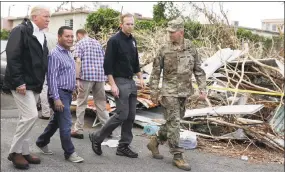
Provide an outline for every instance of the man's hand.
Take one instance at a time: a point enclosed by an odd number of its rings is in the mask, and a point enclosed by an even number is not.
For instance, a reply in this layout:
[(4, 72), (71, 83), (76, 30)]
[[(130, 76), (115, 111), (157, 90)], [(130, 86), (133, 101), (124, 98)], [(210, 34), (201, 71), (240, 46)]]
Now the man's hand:
[(26, 85), (24, 85), (26, 84), (22, 85), (16, 88), (16, 92), (20, 94), (25, 95), (26, 93)]
[(119, 97), (119, 90), (116, 84), (112, 84), (114, 85), (111, 85), (111, 88), (113, 96), (117, 98)]
[(151, 91), (150, 96), (151, 96), (151, 100), (154, 104), (158, 104), (158, 97), (159, 99), (158, 93)]
[(62, 103), (60, 99), (54, 101), (55, 109), (56, 111), (63, 112), (64, 105)]
[(207, 96), (207, 95), (206, 91), (200, 91), (199, 97), (198, 100), (206, 100)]
[(140, 85), (142, 89), (145, 89), (145, 84), (143, 79), (140, 79)]
[(83, 92), (84, 90), (83, 85), (81, 81), (82, 80), (77, 80), (77, 84), (78, 92)]

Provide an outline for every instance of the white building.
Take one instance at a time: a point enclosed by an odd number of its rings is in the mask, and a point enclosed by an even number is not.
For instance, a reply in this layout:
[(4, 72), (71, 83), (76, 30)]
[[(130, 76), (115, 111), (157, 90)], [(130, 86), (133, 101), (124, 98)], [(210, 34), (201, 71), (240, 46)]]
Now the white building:
[[(284, 31), (284, 19), (265, 19), (263, 20), (262, 21), (262, 29), (267, 31), (278, 32), (279, 34), (279, 31), (280, 28), (283, 33)], [(278, 29), (278, 26), (279, 28), (279, 29)]]
[[(63, 11), (55, 13), (51, 15), (51, 20), (49, 24), (49, 29), (48, 27), (47, 31), (53, 34), (57, 34), (58, 30), (61, 26), (69, 26), (73, 28), (74, 34), (79, 29), (84, 29), (87, 17), (91, 12), (92, 11), (77, 10), (75, 11)], [(6, 28), (9, 30), (10, 30), (21, 23), (25, 17), (9, 17), (5, 19), (8, 20), (10, 28)]]

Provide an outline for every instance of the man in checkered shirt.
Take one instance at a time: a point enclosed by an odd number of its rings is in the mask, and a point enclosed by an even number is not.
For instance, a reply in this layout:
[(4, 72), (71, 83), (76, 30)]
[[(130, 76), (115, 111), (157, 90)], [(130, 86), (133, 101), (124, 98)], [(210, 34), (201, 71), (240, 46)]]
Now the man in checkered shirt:
[(99, 120), (104, 125), (109, 118), (109, 114), (106, 109), (106, 101), (104, 85), (107, 78), (104, 73), (103, 62), (104, 64), (104, 51), (101, 45), (97, 40), (90, 38), (85, 30), (79, 29), (76, 33), (77, 39), (78, 41), (75, 46), (74, 55), (76, 59), (77, 73), (76, 77), (78, 90), (77, 103), (77, 109), (76, 111), (77, 119), (74, 126), (74, 130), (71, 132), (71, 136), (75, 138), (84, 139), (83, 131), (85, 110), (87, 106), (87, 102), (90, 91), (92, 91), (93, 97)]

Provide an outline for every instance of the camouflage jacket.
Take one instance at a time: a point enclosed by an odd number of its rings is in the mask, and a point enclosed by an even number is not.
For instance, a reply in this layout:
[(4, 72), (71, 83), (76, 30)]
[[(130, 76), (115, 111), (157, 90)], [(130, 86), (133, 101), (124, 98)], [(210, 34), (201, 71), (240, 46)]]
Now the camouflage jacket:
[(152, 93), (158, 93), (158, 86), (162, 69), (163, 69), (163, 73), (162, 88), (159, 95), (163, 96), (186, 97), (192, 95), (194, 90), (193, 89), (191, 79), (193, 73), (195, 77), (200, 90), (201, 91), (206, 89), (206, 79), (204, 70), (201, 67), (201, 60), (199, 57), (196, 49), (190, 40), (184, 39), (184, 45), (180, 46), (176, 46), (171, 43), (161, 48), (160, 49), (157, 56), (154, 59), (152, 72), (150, 78), (150, 88)]

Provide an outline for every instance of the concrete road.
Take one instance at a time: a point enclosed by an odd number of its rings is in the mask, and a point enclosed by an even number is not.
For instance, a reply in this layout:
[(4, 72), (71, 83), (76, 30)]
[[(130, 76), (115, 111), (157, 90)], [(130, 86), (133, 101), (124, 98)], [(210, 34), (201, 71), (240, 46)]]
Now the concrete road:
[[(115, 156), (116, 148), (102, 146), (103, 152), (103, 156), (98, 156), (93, 153), (90, 142), (88, 138), (88, 133), (98, 129), (90, 128), (95, 117), (86, 117), (86, 130), (85, 138), (82, 140), (72, 139), (76, 149), (76, 152), (86, 160), (84, 162), (79, 164), (67, 162), (64, 157), (60, 142), (59, 133), (57, 132), (51, 140), (50, 149), (54, 151), (54, 155), (42, 155), (35, 145), (35, 141), (40, 134), (41, 134), (48, 123), (48, 121), (39, 119), (38, 121), (32, 130), (31, 138), (31, 151), (41, 157), (42, 161), (41, 165), (31, 165), (29, 171), (34, 172), (50, 172), (54, 171), (59, 172), (138, 172), (179, 172), (183, 171), (172, 166), (172, 159), (167, 146), (161, 146), (160, 151), (166, 157), (162, 160), (153, 160), (151, 157), (149, 152), (146, 147), (148, 140), (146, 137), (138, 136), (142, 134), (142, 129), (138, 128), (133, 128), (134, 135), (134, 139), (131, 147), (139, 153), (139, 158), (135, 159), (131, 159), (126, 157)], [(195, 150), (186, 151), (185, 156), (190, 163), (194, 172), (275, 172), (285, 171), (283, 165), (269, 164), (265, 164), (259, 165), (255, 164), (251, 164), (242, 160), (208, 154)], [(3, 95), (1, 97), (1, 172), (8, 172), (21, 171), (15, 169), (10, 161), (7, 160), (7, 156), (9, 152), (11, 142), (17, 123), (18, 111), (15, 107), (13, 99), (9, 96)], [(115, 137), (112, 139), (119, 139), (120, 129), (116, 129), (113, 133)]]

